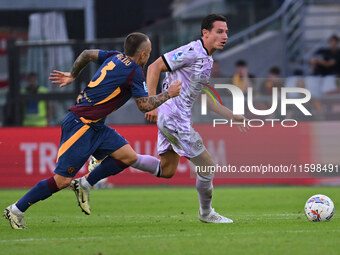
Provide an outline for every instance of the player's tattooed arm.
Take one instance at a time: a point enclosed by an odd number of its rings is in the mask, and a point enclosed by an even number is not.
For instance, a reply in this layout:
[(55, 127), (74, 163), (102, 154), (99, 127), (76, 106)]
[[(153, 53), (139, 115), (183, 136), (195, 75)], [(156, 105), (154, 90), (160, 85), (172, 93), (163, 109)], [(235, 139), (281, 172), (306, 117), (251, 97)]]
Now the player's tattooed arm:
[(168, 92), (166, 92), (168, 91), (164, 92), (155, 96), (135, 98), (136, 103), (139, 109), (144, 113), (155, 109), (166, 101), (171, 98)]
[(70, 72), (62, 72), (57, 70), (53, 70), (53, 71), (50, 75), (49, 79), (51, 80), (53, 84), (59, 84), (60, 88), (68, 85), (72, 83), (81, 71), (88, 63), (92, 61), (95, 62), (98, 60), (98, 56), (99, 50), (84, 50), (78, 57), (74, 63), (72, 68)]
[(160, 94), (154, 96), (146, 97), (135, 98), (136, 103), (138, 107), (143, 113), (148, 112), (155, 109), (169, 99), (173, 97), (175, 97), (179, 95), (181, 88), (181, 86), (182, 82), (178, 81), (176, 81), (170, 85), (167, 91), (164, 92)]
[(96, 62), (98, 59), (99, 50), (84, 50), (78, 57), (74, 63), (70, 72), (72, 76), (72, 77), (76, 78), (83, 68), (90, 62)]

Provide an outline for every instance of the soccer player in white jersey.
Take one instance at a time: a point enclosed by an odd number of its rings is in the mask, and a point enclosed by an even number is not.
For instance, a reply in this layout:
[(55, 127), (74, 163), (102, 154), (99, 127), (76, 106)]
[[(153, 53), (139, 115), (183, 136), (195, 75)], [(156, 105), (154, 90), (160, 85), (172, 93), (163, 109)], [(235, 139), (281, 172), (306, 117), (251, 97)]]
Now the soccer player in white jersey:
[[(173, 176), (176, 172), (180, 156), (186, 157), (197, 166), (215, 166), (213, 159), (203, 144), (201, 136), (192, 128), (191, 115), (191, 108), (200, 95), (204, 87), (209, 81), (211, 71), (213, 63), (212, 54), (217, 50), (222, 50), (225, 45), (228, 38), (227, 33), (228, 29), (225, 17), (217, 14), (211, 14), (204, 18), (201, 25), (201, 39), (190, 43), (165, 54), (149, 66), (147, 73), (147, 83), (149, 95), (155, 95), (159, 77), (161, 72), (166, 72), (166, 76), (163, 82), (163, 90), (166, 90), (173, 80), (182, 80), (182, 89), (179, 96), (170, 100), (155, 110), (146, 114), (146, 118), (150, 121), (156, 121), (158, 112), (158, 150), (161, 160), (162, 177), (169, 178)], [(204, 222), (217, 223), (232, 223), (233, 221), (217, 213), (211, 206), (213, 187), (212, 183), (213, 177), (213, 173), (205, 172), (197, 172), (196, 185), (199, 196), (200, 207), (198, 215), (200, 220)], [(208, 96), (208, 108), (222, 116), (237, 122), (243, 122), (244, 117), (233, 115), (232, 111), (220, 104), (215, 105)], [(239, 126), (242, 131), (246, 131), (246, 128)]]
[[(165, 54), (149, 66), (147, 74), (147, 85), (150, 96), (154, 96), (161, 72), (167, 72), (163, 84), (163, 90), (166, 90), (173, 81), (178, 80), (182, 82), (182, 89), (178, 97), (170, 99), (156, 110), (146, 113), (146, 118), (150, 121), (157, 122), (159, 130), (158, 137), (158, 152), (161, 159), (143, 155), (139, 157), (133, 167), (153, 174), (158, 177), (171, 178), (176, 172), (180, 156), (186, 157), (197, 166), (215, 166), (213, 159), (205, 148), (201, 136), (192, 128), (191, 117), (191, 108), (200, 95), (204, 85), (208, 83), (213, 63), (212, 55), (214, 51), (223, 49), (228, 38), (227, 33), (228, 29), (225, 17), (213, 13), (203, 19), (201, 29), (201, 39), (190, 43)], [(211, 206), (213, 187), (212, 182), (214, 173), (206, 172), (197, 172), (196, 186), (199, 196), (200, 206), (198, 216), (201, 221), (211, 223), (232, 223), (233, 221), (217, 213)], [(73, 181), (72, 186), (76, 194), (79, 206), (90, 214), (88, 201), (89, 189), (93, 184), (87, 185), (86, 176)], [(226, 118), (231, 119), (235, 122), (243, 122), (245, 118), (239, 115), (233, 115), (232, 111), (220, 104), (215, 105), (209, 97), (207, 97), (207, 106), (211, 110)], [(94, 169), (93, 172), (99, 172), (101, 168), (94, 168), (98, 163), (92, 160), (89, 169)], [(245, 127), (239, 126), (240, 131), (247, 131)], [(121, 171), (111, 171), (113, 176)]]

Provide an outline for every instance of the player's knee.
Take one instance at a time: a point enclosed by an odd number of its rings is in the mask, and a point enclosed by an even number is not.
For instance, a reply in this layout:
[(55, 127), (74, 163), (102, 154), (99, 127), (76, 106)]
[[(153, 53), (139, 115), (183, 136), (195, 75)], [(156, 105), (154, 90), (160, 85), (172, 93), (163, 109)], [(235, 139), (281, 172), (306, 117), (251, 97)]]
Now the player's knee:
[(71, 184), (72, 178), (68, 178), (64, 177), (65, 178), (55, 178), (56, 184), (59, 189), (63, 189), (67, 187)]

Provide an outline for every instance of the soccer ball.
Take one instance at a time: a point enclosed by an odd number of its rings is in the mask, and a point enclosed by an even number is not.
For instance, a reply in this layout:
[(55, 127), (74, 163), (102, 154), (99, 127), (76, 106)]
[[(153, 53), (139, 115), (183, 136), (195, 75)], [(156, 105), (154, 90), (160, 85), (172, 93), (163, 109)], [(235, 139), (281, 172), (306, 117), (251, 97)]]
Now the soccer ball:
[(309, 221), (317, 222), (322, 221), (330, 221), (334, 214), (335, 210), (333, 201), (330, 198), (326, 196), (321, 194), (318, 194), (313, 196), (308, 199), (305, 205), (305, 213)]

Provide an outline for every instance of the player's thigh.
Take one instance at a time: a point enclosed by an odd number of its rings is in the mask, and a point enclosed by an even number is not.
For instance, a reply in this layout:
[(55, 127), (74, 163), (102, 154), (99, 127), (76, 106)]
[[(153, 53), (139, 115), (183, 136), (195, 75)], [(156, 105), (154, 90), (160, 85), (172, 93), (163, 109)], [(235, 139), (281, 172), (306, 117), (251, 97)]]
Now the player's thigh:
[(96, 159), (101, 160), (105, 158), (106, 156), (110, 156), (122, 162), (126, 165), (130, 166), (137, 161), (137, 154), (128, 143), (126, 139), (122, 136), (115, 130), (105, 125), (104, 125), (101, 131), (103, 134), (102, 138), (102, 142), (93, 154)]
[(162, 177), (167, 178), (171, 178), (176, 172), (180, 157), (175, 151), (170, 150), (163, 153), (160, 155), (161, 161)]
[(129, 144), (127, 144), (110, 154), (110, 156), (120, 161), (129, 166), (136, 162), (138, 158), (137, 154)]
[[(69, 113), (65, 118), (62, 127), (62, 134), (59, 147), (56, 167), (54, 172), (59, 175), (68, 178), (74, 177), (79, 170), (85, 163), (94, 150), (97, 146), (97, 133), (88, 126), (83, 124), (78, 117), (73, 114), (74, 113)], [(59, 184), (64, 182), (62, 180)]]
[[(191, 162), (196, 166), (214, 166), (215, 164), (215, 163), (210, 153), (206, 150), (198, 156), (190, 159)], [(204, 176), (206, 175), (208, 175), (211, 173), (208, 171), (203, 171), (199, 173)]]

